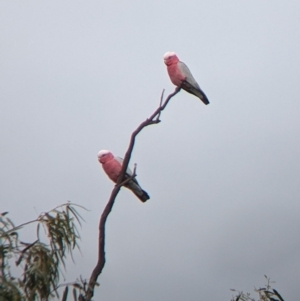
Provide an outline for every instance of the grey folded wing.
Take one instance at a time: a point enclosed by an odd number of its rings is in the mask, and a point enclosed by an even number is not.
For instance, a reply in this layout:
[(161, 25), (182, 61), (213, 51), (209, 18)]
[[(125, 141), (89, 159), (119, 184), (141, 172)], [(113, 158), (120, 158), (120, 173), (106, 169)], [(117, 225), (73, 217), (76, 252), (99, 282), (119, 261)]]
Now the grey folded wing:
[(181, 72), (186, 78), (186, 82), (195, 88), (201, 90), (201, 89), (198, 83), (197, 83), (189, 69), (183, 62), (179, 61), (178, 63), (178, 67)]
[(182, 89), (183, 89), (189, 93), (190, 93), (196, 96), (205, 104), (209, 104), (209, 101), (207, 97), (200, 87), (199, 85), (194, 78), (189, 69), (183, 62), (178, 62), (178, 67), (182, 74), (185, 76), (185, 80), (182, 85)]

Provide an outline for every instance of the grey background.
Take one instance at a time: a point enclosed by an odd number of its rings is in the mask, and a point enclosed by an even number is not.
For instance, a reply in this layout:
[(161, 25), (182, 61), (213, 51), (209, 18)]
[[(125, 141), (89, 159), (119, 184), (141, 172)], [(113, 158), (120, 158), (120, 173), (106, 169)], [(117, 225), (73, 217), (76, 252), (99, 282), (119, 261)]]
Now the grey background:
[[(167, 51), (175, 51), (188, 66), (211, 102), (210, 106), (205, 106), (195, 97), (183, 91), (173, 99), (162, 116), (162, 123), (145, 129), (138, 138), (131, 163), (138, 163), (138, 180), (152, 198), (146, 204), (140, 203), (129, 190), (122, 189), (107, 225), (107, 262), (94, 300), (231, 300), (230, 287), (249, 291), (264, 284), (264, 273), (276, 281), (276, 287), (287, 300), (297, 300), (299, 293), (300, 261), (299, 216), (300, 94), (300, 1), (232, 1), (137, 1), (0, 1), (0, 147), (1, 210), (10, 211), (10, 217), (18, 224), (35, 218), (37, 214), (69, 200), (82, 205), (91, 211), (81, 213), (86, 220), (82, 228), (81, 253), (75, 252), (76, 264), (69, 263), (63, 281), (72, 281), (81, 275), (88, 279), (96, 261), (98, 219), (113, 186), (96, 160), (99, 149), (110, 149), (115, 155), (124, 156), (131, 132), (157, 107), (162, 89), (168, 94), (174, 90), (161, 57)], [(24, 240), (34, 239), (34, 230), (30, 228), (22, 232)]]

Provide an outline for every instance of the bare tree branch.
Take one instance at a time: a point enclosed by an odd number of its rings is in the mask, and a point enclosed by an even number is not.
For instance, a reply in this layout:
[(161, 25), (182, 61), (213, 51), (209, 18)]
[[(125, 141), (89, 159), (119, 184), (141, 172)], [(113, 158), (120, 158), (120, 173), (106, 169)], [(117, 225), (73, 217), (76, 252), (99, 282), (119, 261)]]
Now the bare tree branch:
[[(105, 254), (105, 227), (107, 218), (113, 207), (116, 197), (119, 192), (121, 187), (129, 181), (131, 177), (126, 179), (125, 178), (126, 171), (129, 163), (134, 146), (136, 136), (146, 127), (153, 124), (158, 124), (160, 121), (160, 116), (162, 111), (164, 110), (171, 99), (173, 97), (181, 90), (181, 86), (176, 87), (175, 91), (169, 95), (163, 103), (163, 96), (164, 90), (162, 93), (159, 107), (155, 110), (153, 114), (138, 126), (134, 132), (132, 133), (129, 145), (123, 161), (122, 168), (116, 184), (114, 188), (111, 193), (109, 200), (102, 213), (99, 224), (98, 249), (98, 261), (91, 275), (89, 282), (88, 288), (84, 297), (80, 294), (80, 300), (90, 301), (94, 294), (94, 288), (97, 284), (97, 280), (102, 271), (106, 261)], [(135, 177), (135, 170), (132, 176), (132, 178)]]

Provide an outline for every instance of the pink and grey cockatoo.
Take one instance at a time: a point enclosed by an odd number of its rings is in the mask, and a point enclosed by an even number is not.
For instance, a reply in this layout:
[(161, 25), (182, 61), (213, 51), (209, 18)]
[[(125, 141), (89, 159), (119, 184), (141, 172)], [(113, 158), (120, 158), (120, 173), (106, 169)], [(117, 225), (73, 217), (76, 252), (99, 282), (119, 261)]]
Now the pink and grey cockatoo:
[[(116, 157), (108, 150), (101, 150), (98, 154), (98, 161), (101, 163), (103, 168), (105, 172), (112, 181), (116, 183), (119, 175), (121, 171), (123, 160), (122, 158)], [(126, 183), (124, 186), (131, 190), (142, 202), (145, 202), (150, 198), (147, 192), (142, 189), (139, 184), (135, 178), (133, 178), (133, 179)], [(128, 168), (127, 167), (125, 178), (133, 175), (132, 171)]]
[(171, 80), (174, 85), (179, 86), (182, 84), (182, 89), (196, 96), (205, 104), (209, 104), (209, 100), (196, 81), (188, 68), (183, 62), (179, 61), (177, 55), (173, 52), (166, 52), (164, 55), (164, 63), (166, 64), (168, 73)]

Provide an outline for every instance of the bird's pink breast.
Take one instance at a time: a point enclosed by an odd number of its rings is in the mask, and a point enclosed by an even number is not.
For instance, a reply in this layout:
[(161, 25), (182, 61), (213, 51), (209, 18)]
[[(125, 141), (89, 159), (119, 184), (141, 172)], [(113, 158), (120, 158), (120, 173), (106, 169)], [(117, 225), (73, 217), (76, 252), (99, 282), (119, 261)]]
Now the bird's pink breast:
[(122, 166), (119, 162), (114, 159), (112, 159), (102, 164), (104, 170), (108, 176), (112, 181), (116, 182), (120, 173)]
[(181, 73), (177, 65), (177, 63), (170, 65), (167, 68), (169, 76), (171, 80), (174, 85), (179, 86), (184, 79), (185, 81), (185, 76)]

